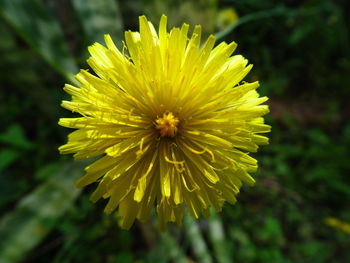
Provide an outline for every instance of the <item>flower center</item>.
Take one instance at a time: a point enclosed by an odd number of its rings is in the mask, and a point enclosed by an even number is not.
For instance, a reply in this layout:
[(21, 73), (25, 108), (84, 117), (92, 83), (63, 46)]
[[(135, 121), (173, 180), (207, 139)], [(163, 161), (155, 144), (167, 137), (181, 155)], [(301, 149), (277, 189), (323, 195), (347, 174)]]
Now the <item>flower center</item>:
[(178, 118), (174, 116), (172, 112), (166, 112), (168, 113), (164, 113), (162, 117), (158, 117), (156, 121), (156, 127), (159, 131), (161, 136), (163, 136), (174, 137), (176, 134), (178, 129), (177, 127), (179, 122)]

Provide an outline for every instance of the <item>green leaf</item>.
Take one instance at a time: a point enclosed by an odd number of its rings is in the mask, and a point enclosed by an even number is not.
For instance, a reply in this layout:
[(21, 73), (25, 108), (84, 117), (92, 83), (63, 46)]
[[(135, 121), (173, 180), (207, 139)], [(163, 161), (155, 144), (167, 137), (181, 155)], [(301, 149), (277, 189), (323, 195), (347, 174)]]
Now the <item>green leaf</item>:
[(33, 148), (34, 144), (28, 141), (25, 137), (23, 130), (21, 126), (17, 124), (12, 124), (4, 133), (0, 134), (0, 142), (3, 143), (14, 146), (19, 148), (28, 150)]
[(103, 43), (104, 34), (110, 34), (112, 38), (117, 44), (121, 43), (123, 36), (123, 25), (120, 13), (119, 6), (115, 0), (103, 0), (99, 1), (93, 0), (72, 0), (73, 7), (79, 19), (84, 31), (88, 38), (88, 41), (92, 43), (95, 42)]
[(9, 149), (4, 149), (0, 151), (0, 171), (4, 170), (6, 167), (10, 165), (19, 158), (20, 154), (17, 150)]
[(62, 169), (52, 176), (44, 183), (27, 196), (22, 199), (14, 210), (3, 217), (0, 222), (0, 234), (1, 238), (0, 243), (0, 262), (5, 263), (17, 262), (23, 259), (27, 253), (39, 243), (49, 232), (53, 227), (59, 218), (73, 203), (80, 191), (74, 187), (73, 182), (83, 173), (83, 162), (75, 162), (63, 166)]
[(60, 166), (61, 163), (57, 161), (56, 162), (52, 162), (45, 165), (40, 168), (35, 174), (35, 178), (40, 180), (44, 180), (48, 178), (58, 170), (59, 170)]
[(43, 57), (45, 61), (49, 64), (58, 72), (63, 75), (68, 79), (72, 80), (71, 74), (78, 71), (77, 67), (64, 41), (63, 34), (59, 25), (55, 19), (51, 15), (49, 11), (42, 1), (38, 0), (2, 0), (0, 3), (0, 14), (17, 32), (27, 43)]

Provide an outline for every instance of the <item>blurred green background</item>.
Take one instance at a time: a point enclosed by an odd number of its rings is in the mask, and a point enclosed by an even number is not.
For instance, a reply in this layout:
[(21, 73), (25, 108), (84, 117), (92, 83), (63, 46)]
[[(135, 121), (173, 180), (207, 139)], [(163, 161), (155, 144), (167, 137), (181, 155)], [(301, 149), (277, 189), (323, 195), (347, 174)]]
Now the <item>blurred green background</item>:
[[(195, 0), (189, 1), (153, 0), (120, 1), (114, 0), (0, 0), (0, 212), (0, 262), (58, 262), (202, 262), (206, 263), (251, 262), (350, 262), (350, 175), (350, 107), (348, 102), (350, 93), (350, 5), (348, 1), (312, 0), (297, 1), (257, 0)], [(103, 34), (110, 33), (120, 47), (124, 29), (138, 30), (138, 15), (145, 14), (156, 26), (162, 13), (169, 15), (170, 26), (180, 26), (183, 22), (202, 25), (206, 35), (215, 34), (219, 41), (235, 41), (239, 44), (236, 53), (244, 55), (254, 66), (246, 81), (261, 80), (260, 94), (269, 96), (270, 113), (266, 121), (274, 127), (270, 136), (270, 144), (254, 155), (260, 162), (259, 172), (254, 176), (258, 182), (254, 188), (244, 187), (235, 206), (225, 205), (222, 213), (195, 222), (190, 218), (185, 218), (183, 229), (170, 225), (168, 233), (158, 233), (154, 222), (134, 225), (130, 231), (119, 230), (116, 215), (108, 216), (103, 213), (103, 201), (93, 205), (88, 198), (95, 186), (88, 187), (82, 191), (74, 188), (73, 181), (81, 175), (84, 162), (73, 162), (71, 156), (59, 156), (57, 147), (65, 142), (69, 130), (57, 126), (58, 117), (71, 115), (59, 107), (61, 100), (69, 98), (62, 90), (63, 84), (72, 80), (72, 75), (77, 73), (79, 68), (87, 68), (87, 46), (96, 41), (102, 42)], [(331, 225), (325, 221), (330, 216), (342, 221)]]

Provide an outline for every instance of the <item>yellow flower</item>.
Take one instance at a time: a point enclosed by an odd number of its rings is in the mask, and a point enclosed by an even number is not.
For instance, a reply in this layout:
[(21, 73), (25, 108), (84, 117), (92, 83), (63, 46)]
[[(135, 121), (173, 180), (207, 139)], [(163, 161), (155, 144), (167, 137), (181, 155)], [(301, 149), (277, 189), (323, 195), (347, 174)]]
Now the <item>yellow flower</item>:
[(239, 18), (239, 17), (235, 9), (233, 8), (226, 8), (221, 10), (220, 10), (218, 14), (216, 23), (219, 30), (223, 30), (230, 26), (235, 24), (238, 22)]
[(336, 229), (340, 230), (349, 235), (350, 235), (350, 223), (345, 222), (333, 217), (328, 217), (325, 219), (325, 223), (330, 226)]
[(230, 56), (236, 47), (235, 43), (221, 43), (214, 48), (215, 36), (210, 36), (204, 44), (200, 46), (201, 26), (196, 26), (190, 38), (187, 37), (189, 28), (187, 24), (167, 32), (167, 17), (162, 15), (158, 33), (144, 15), (140, 17), (140, 32), (125, 31), (125, 43), (123, 53), (118, 50), (109, 35), (104, 35), (107, 48), (97, 43), (89, 47), (90, 57), (87, 62), (98, 76), (91, 74), (85, 69), (75, 76), (80, 84), (78, 88), (67, 84), (63, 90), (72, 95), (72, 101), (62, 101), (62, 107), (83, 116), (78, 118), (61, 118), (59, 124), (65, 127), (79, 129), (68, 135), (68, 143), (58, 148), (62, 154), (73, 153), (76, 160), (98, 156), (102, 157), (86, 168), (86, 174), (76, 182), (79, 188), (98, 181), (98, 186), (90, 198), (94, 203), (101, 198), (109, 199), (105, 209), (106, 214), (118, 209), (122, 227), (128, 229), (136, 218), (142, 221), (148, 220), (152, 206), (156, 205), (159, 227), (164, 230), (167, 222), (177, 222), (180, 226), (185, 211), (197, 219), (201, 215), (206, 216), (211, 205), (219, 212), (225, 201), (236, 203), (236, 197), (243, 182), (253, 186), (254, 180), (248, 173), (257, 170), (257, 161), (248, 155), (248, 152), (256, 152), (259, 145), (268, 143), (268, 138), (257, 134), (270, 132), (270, 126), (265, 124), (262, 116), (268, 112), (268, 107), (262, 104), (268, 98), (259, 96), (255, 90), (259, 87), (258, 82), (248, 83), (241, 81), (252, 67), (241, 55)]

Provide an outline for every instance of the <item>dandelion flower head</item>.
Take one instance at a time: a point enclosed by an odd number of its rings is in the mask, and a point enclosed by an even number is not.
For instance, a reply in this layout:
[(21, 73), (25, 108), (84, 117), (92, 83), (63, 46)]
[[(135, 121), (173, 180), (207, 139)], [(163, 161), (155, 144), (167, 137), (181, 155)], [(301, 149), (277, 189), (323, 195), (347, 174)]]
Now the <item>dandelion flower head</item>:
[(256, 92), (258, 82), (247, 83), (242, 81), (252, 67), (242, 55), (232, 55), (237, 43), (221, 43), (215, 47), (215, 36), (210, 36), (201, 47), (201, 26), (195, 26), (192, 35), (188, 37), (189, 25), (167, 31), (167, 17), (163, 15), (160, 21), (158, 33), (144, 15), (139, 18), (140, 32), (126, 31), (123, 51), (119, 51), (109, 35), (105, 35), (106, 46), (96, 43), (89, 47), (90, 56), (88, 63), (95, 74), (82, 69), (76, 76), (79, 86), (65, 85), (64, 90), (72, 96), (72, 101), (62, 101), (63, 107), (82, 116), (75, 118), (60, 118), (59, 125), (77, 130), (69, 134), (67, 143), (59, 148), (62, 154), (74, 153), (74, 159), (83, 159), (98, 156), (98, 160), (85, 168), (86, 174), (77, 181), (76, 186), (83, 187), (93, 183), (98, 184), (90, 199), (95, 202), (101, 198), (108, 199), (105, 209), (106, 214), (118, 210), (122, 227), (128, 230), (136, 219), (143, 221), (148, 220), (152, 210), (155, 206), (160, 228), (165, 229), (167, 222), (175, 222), (181, 226), (183, 216), (188, 213), (195, 218), (208, 215), (211, 206), (220, 211), (225, 201), (234, 204), (243, 182), (252, 186), (255, 180), (248, 174), (257, 170), (257, 161), (248, 154), (257, 151), (259, 145), (267, 144), (269, 139), (259, 134), (270, 132), (270, 126), (265, 124), (262, 116), (268, 112), (268, 105), (262, 105), (267, 99)]

